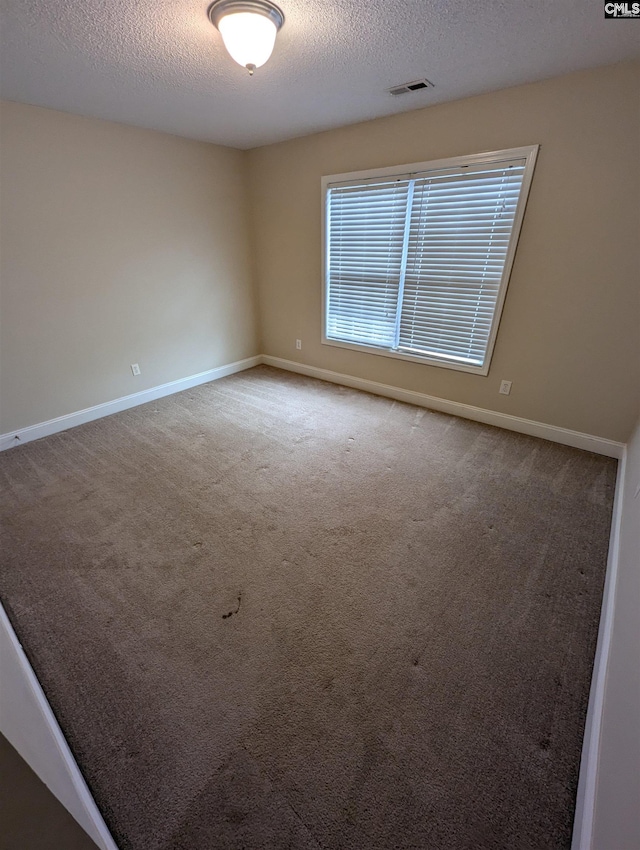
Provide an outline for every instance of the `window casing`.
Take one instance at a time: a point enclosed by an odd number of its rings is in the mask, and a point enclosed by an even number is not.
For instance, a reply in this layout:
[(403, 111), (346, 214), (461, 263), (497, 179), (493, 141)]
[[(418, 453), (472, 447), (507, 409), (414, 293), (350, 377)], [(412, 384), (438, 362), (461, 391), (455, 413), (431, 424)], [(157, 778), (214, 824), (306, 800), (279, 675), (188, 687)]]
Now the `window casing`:
[(401, 167), (329, 176), (322, 179), (324, 291), (323, 343), (487, 375), (533, 173), (538, 147), (534, 146)]

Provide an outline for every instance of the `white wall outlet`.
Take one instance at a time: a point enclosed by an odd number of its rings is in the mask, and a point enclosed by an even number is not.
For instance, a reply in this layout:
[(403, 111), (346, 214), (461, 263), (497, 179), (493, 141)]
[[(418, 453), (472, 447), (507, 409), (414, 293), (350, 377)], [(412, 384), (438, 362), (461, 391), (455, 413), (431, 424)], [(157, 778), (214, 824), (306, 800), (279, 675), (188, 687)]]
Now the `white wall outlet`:
[(142, 373), (140, 369), (139, 364), (135, 363), (131, 365), (131, 369), (132, 373), (134, 376), (138, 376)]
[(302, 346), (302, 343), (300, 339), (296, 339), (296, 348), (297, 350), (301, 350)]
[(507, 380), (502, 380), (500, 384), (499, 393), (502, 394), (509, 395), (511, 391), (512, 382)]

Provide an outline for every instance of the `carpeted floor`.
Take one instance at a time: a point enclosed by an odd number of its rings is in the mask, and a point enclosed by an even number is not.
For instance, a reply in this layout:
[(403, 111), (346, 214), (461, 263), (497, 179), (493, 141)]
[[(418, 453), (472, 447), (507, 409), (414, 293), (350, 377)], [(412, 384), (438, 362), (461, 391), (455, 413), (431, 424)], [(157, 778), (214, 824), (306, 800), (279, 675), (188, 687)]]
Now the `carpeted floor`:
[(0, 734), (0, 850), (99, 850), (74, 819), (4, 737)]
[(121, 850), (256, 850), (262, 848), (377, 850), (539, 850), (569, 848), (583, 731), (604, 576), (616, 467), (613, 460), (260, 366), (237, 375), (0, 454), (3, 546), (0, 595), (109, 826)]

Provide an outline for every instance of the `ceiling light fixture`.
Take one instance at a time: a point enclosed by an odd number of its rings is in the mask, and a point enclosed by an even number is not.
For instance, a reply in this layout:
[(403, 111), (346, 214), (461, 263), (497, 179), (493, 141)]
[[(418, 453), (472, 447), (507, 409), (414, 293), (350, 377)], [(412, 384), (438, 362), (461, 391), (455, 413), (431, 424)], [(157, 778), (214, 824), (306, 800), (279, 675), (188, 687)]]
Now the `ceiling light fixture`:
[(208, 8), (208, 16), (211, 22), (220, 32), (227, 50), (235, 61), (248, 69), (250, 75), (254, 74), (255, 69), (265, 64), (273, 51), (277, 32), (284, 23), (284, 16), (281, 10), (269, 0), (217, 0)]

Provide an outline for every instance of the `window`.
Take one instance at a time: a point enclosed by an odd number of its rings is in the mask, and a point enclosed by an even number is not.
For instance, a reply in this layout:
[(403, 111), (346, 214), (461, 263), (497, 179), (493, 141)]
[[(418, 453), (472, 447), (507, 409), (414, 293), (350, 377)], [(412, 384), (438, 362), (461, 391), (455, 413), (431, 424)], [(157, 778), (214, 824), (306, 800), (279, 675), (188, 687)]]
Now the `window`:
[(323, 343), (373, 352), (487, 375), (538, 148), (536, 146), (408, 166), (403, 169), (386, 169), (322, 178), (325, 201), (324, 275), (325, 279)]

